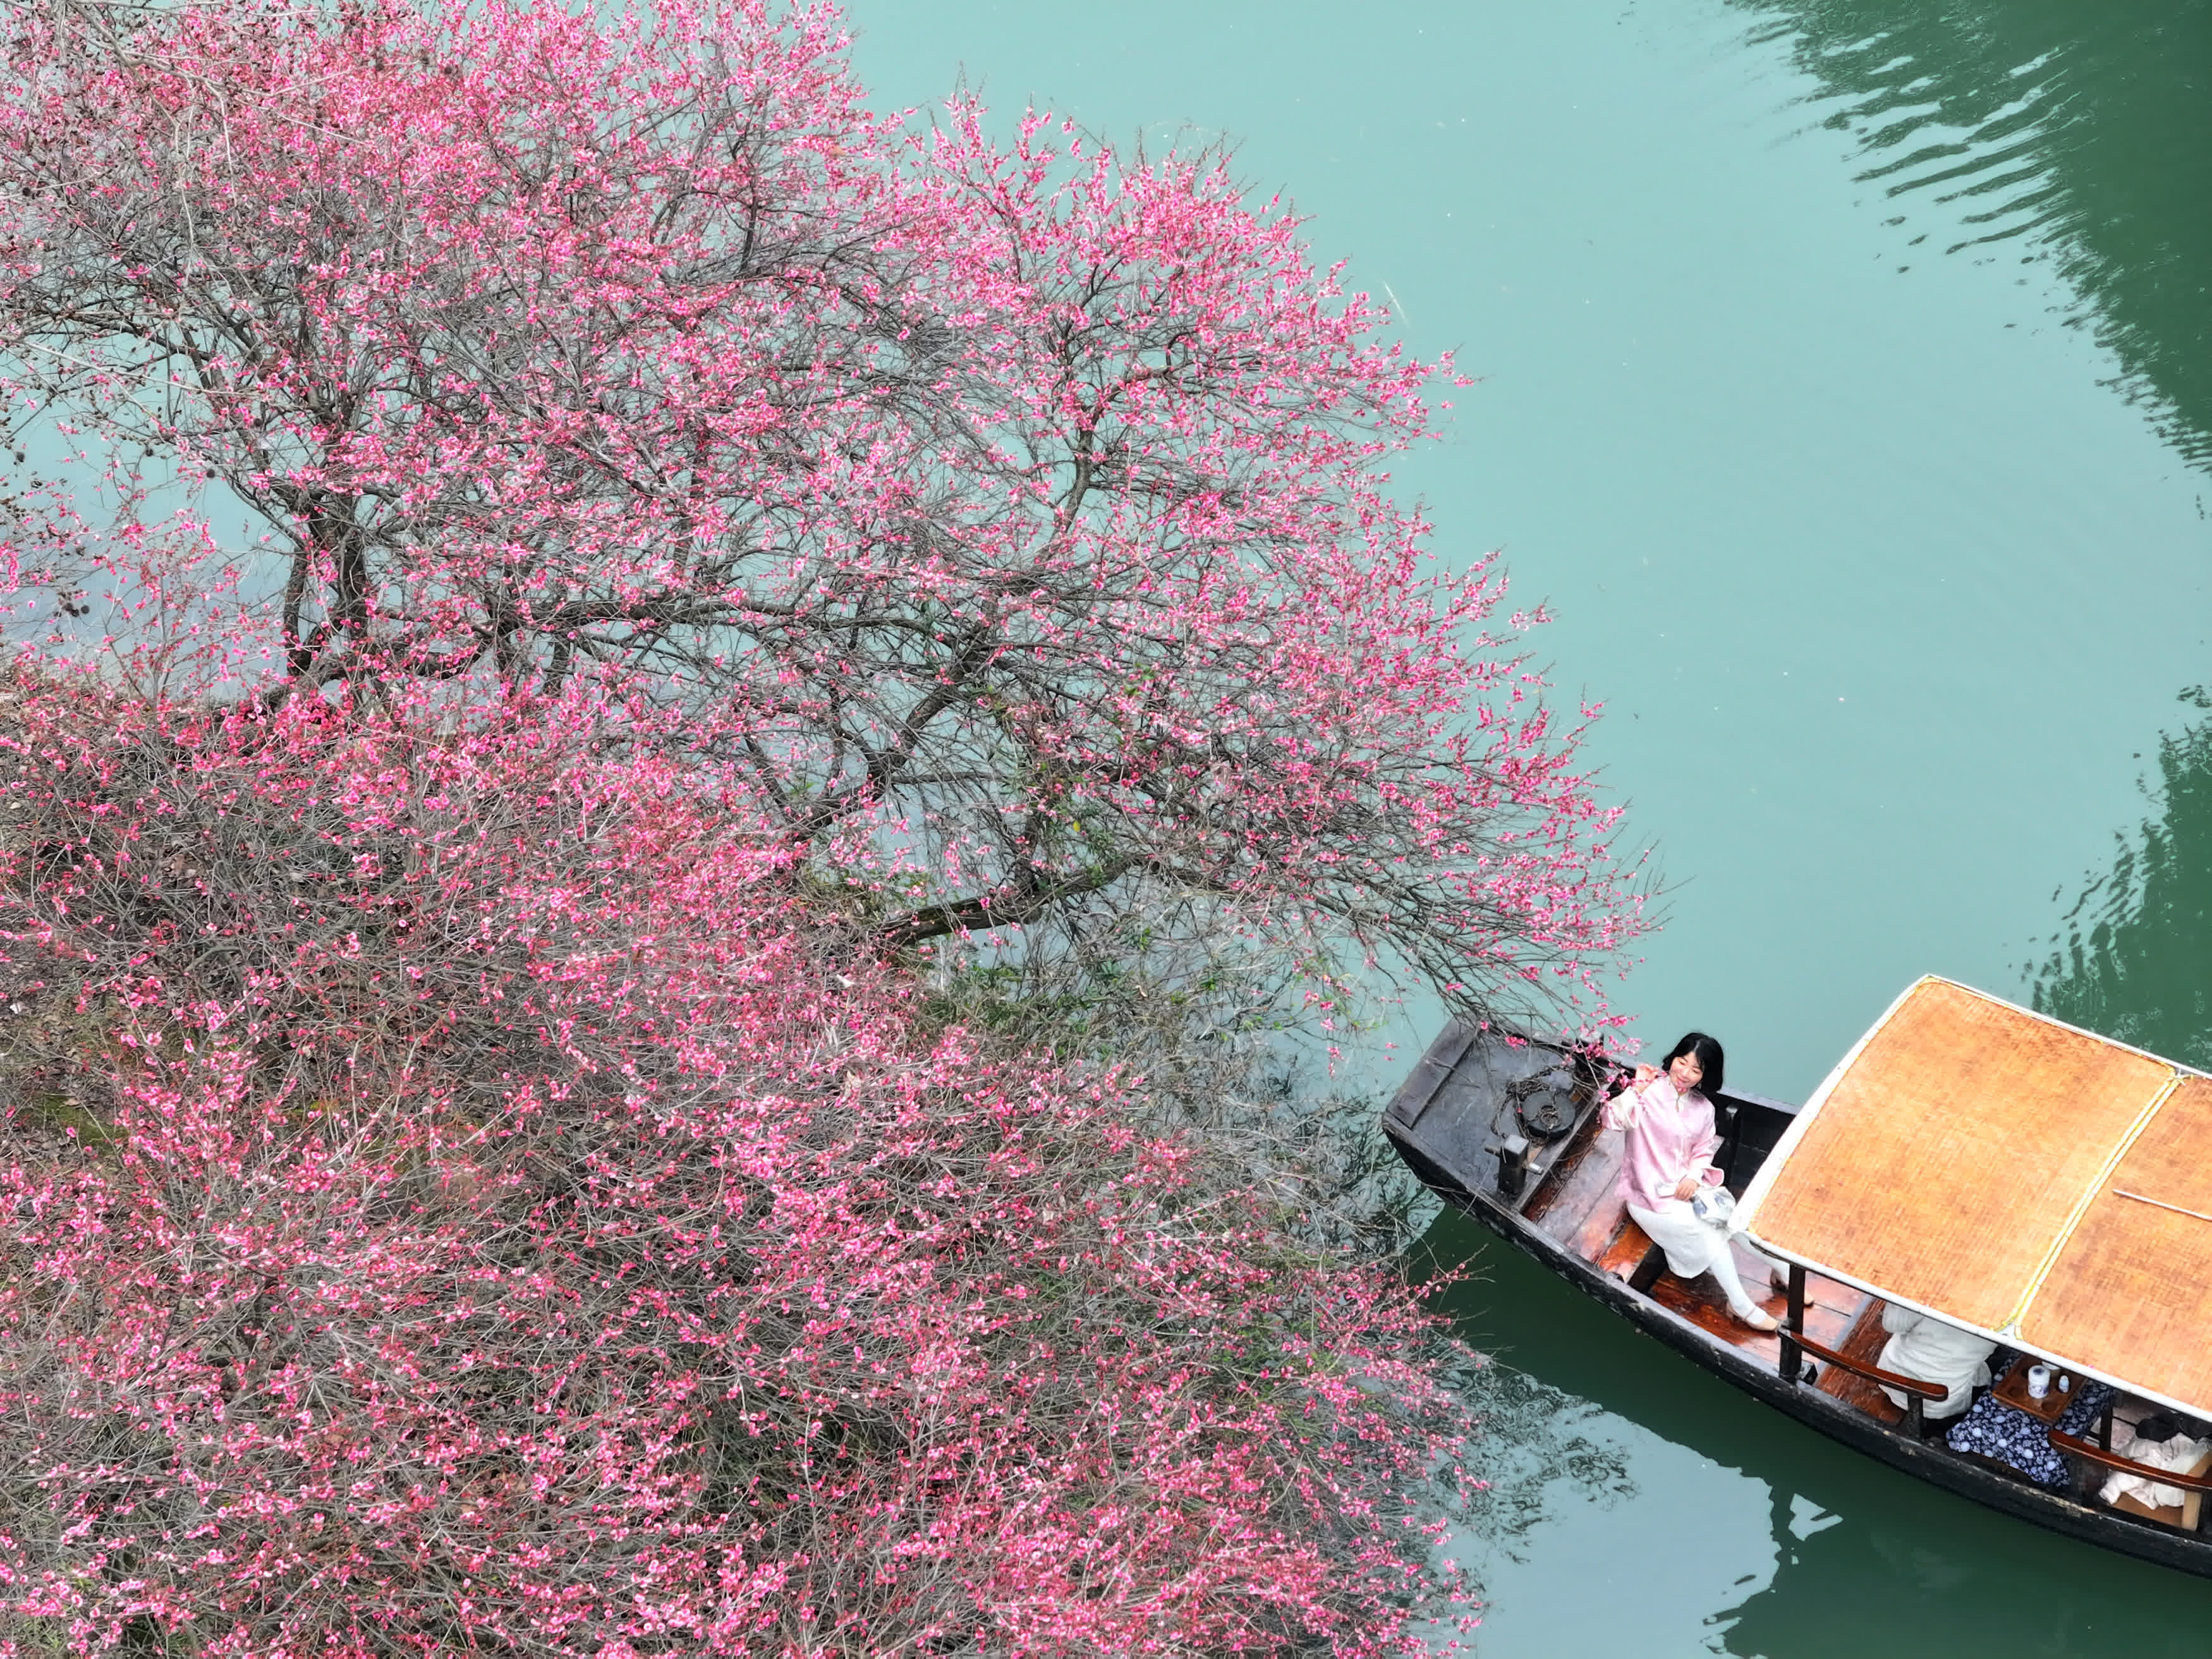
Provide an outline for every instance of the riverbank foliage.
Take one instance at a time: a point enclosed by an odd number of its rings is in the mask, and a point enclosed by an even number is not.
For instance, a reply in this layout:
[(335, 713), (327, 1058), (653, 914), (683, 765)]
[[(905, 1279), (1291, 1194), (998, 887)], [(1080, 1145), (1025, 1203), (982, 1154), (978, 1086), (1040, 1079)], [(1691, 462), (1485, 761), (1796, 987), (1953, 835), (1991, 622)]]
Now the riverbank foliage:
[[(1431, 430), (1422, 366), (1377, 339), (1381, 314), (1310, 265), (1292, 219), (1244, 204), (1218, 156), (1126, 156), (1036, 116), (1002, 145), (967, 100), (927, 126), (864, 109), (834, 10), (707, 2), (625, 11), (252, 3), (9, 9), (0, 120), (0, 360), (24, 420), (66, 422), (100, 489), (16, 477), (3, 506), (20, 602), (0, 738), (0, 940), (15, 1023), (0, 1285), (0, 1578), (25, 1642), (212, 1654), (1144, 1653), (1392, 1650), (1455, 1585), (1430, 1554), (1468, 1422), (1420, 1361), (1438, 1334), (1395, 1279), (1333, 1246), (1235, 1121), (1198, 1110), (1285, 983), (1321, 1007), (1362, 963), (1412, 970), (1468, 1015), (1603, 1019), (1595, 977), (1637, 925), (1635, 880), (1512, 638), (1495, 568), (1440, 574), (1383, 467)], [(258, 555), (226, 554), (212, 526), (242, 504), (266, 533)]]

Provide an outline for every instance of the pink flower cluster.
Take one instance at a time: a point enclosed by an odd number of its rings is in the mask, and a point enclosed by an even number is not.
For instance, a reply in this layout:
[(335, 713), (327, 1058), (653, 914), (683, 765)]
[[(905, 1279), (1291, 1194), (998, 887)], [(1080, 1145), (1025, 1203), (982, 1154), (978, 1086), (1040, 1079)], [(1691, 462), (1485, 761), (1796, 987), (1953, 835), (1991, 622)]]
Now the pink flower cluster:
[(1133, 1133), (1121, 1107), (1132, 1082), (1004, 1054), (921, 1022), (896, 969), (875, 966), (791, 884), (773, 836), (677, 766), (578, 739), (608, 712), (520, 703), (438, 730), (295, 702), (275, 712), (165, 709), (19, 671), (4, 721), (6, 955), (33, 1009), (81, 1020), (101, 1133), (13, 1162), (0, 1182), (0, 1577), (7, 1609), (89, 1652), (158, 1634), (210, 1655), (1094, 1653), (1395, 1650), (1434, 1542), (1410, 1496), (1457, 1456), (1455, 1411), (1414, 1364), (1425, 1317), (1382, 1274), (1296, 1251), (1202, 1147)]

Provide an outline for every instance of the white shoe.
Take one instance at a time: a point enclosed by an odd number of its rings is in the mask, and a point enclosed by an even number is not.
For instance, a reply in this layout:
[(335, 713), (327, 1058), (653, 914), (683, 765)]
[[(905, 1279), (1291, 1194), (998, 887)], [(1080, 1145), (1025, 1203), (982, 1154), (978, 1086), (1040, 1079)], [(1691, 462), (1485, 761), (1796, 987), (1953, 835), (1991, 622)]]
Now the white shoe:
[(1763, 1332), (1773, 1332), (1780, 1329), (1780, 1322), (1755, 1306), (1742, 1310), (1730, 1310), (1735, 1319), (1756, 1330)]

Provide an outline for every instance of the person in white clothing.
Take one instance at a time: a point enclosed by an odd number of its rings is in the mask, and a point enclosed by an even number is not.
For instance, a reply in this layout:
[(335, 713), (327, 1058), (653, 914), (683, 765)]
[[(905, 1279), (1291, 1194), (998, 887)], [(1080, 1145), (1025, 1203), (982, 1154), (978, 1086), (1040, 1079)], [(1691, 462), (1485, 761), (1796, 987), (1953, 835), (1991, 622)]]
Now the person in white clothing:
[[(2193, 1438), (2174, 1417), (2162, 1411), (2146, 1415), (2130, 1431), (2124, 1424), (2116, 1428), (2112, 1449), (2132, 1461), (2159, 1469), (2190, 1473), (2212, 1448), (2212, 1441)], [(2113, 1471), (2104, 1483), (2100, 1496), (2108, 1505), (2125, 1495), (2151, 1508), (2181, 1507), (2186, 1498), (2185, 1491), (2122, 1471)]]
[[(1974, 1388), (1990, 1382), (1988, 1361), (1997, 1344), (1937, 1318), (1891, 1303), (1884, 1307), (1881, 1322), (1889, 1336), (1875, 1364), (1879, 1369), (1945, 1387), (1949, 1392), (1941, 1400), (1923, 1402), (1923, 1417), (1928, 1422), (1945, 1421), (1967, 1410)], [(1900, 1408), (1907, 1406), (1907, 1395), (1901, 1390), (1884, 1387), (1882, 1392)]]

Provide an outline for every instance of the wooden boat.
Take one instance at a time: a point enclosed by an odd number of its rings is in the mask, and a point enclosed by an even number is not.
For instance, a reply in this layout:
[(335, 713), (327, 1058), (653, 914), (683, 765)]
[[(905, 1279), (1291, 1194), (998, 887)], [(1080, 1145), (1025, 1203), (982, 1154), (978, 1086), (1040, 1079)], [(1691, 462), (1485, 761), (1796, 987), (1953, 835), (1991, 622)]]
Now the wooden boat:
[[(1383, 1128), (1412, 1170), (1443, 1196), (1652, 1336), (1779, 1410), (1910, 1474), (2049, 1528), (2153, 1561), (2212, 1577), (2212, 1538), (2203, 1530), (2212, 1453), (2185, 1474), (2136, 1462), (2125, 1428), (2160, 1407), (2203, 1437), (2212, 1398), (2212, 1078), (1936, 977), (1910, 987), (1802, 1108), (1731, 1089), (1714, 1100), (1743, 1283), (1755, 1293), (1769, 1281), (1747, 1243), (1788, 1264), (1788, 1285), (1761, 1302), (1783, 1328), (1764, 1334), (1733, 1318), (1710, 1278), (1680, 1281), (1616, 1194), (1621, 1136), (1601, 1130), (1598, 1107), (1621, 1079), (1591, 1054), (1453, 1024), (1432, 1045), (1383, 1114)], [(2019, 1354), (1976, 1421), (2017, 1409), (2067, 1472), (2058, 1486), (2039, 1484), (2002, 1461), (1954, 1449), (1925, 1411), (1946, 1389), (1881, 1369), (1887, 1305), (1939, 1317)], [(2182, 1493), (2181, 1504), (2155, 1510), (2128, 1495), (2107, 1504), (2100, 1490), (2116, 1470)], [(2093, 1423), (2052, 1428), (2066, 1401), (2098, 1397), (2113, 1392)], [(2063, 1387), (2030, 1399), (2027, 1368), (2039, 1360)]]

